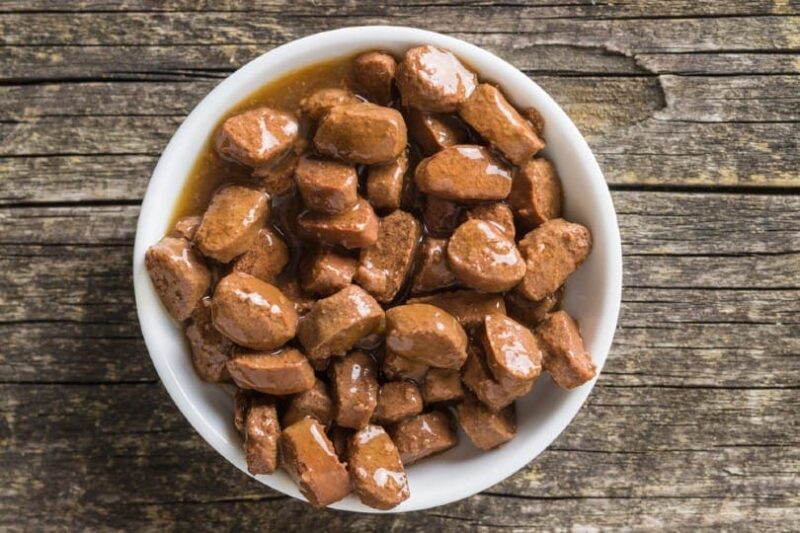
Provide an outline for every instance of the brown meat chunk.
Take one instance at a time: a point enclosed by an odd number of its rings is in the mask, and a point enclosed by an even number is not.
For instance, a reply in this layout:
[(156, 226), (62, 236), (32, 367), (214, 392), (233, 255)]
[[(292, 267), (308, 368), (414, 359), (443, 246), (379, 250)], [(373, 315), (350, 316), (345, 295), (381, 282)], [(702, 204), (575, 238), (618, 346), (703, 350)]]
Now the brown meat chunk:
[(172, 317), (179, 321), (187, 320), (208, 290), (211, 280), (211, 274), (201, 258), (194, 250), (190, 242), (183, 238), (165, 237), (148, 249), (145, 256), (145, 265), (155, 290), (164, 306)]
[(427, 303), (443, 309), (452, 315), (461, 323), (464, 328), (474, 328), (482, 325), (484, 316), (491, 313), (505, 313), (506, 309), (502, 296), (497, 294), (488, 294), (471, 290), (459, 290), (410, 299), (406, 303)]
[(420, 414), (423, 409), (423, 399), (418, 385), (410, 381), (390, 381), (383, 384), (379, 390), (377, 407), (374, 414), (373, 420), (377, 423), (384, 425), (394, 423), (406, 418)]
[(235, 185), (223, 188), (214, 195), (205, 213), (195, 236), (195, 240), (201, 252), (205, 255), (226, 264), (236, 257), (244, 253), (250, 248), (269, 215), (269, 199), (267, 195), (259, 191)]
[(458, 202), (474, 202), (505, 199), (511, 190), (512, 180), (511, 172), (504, 163), (484, 147), (476, 145), (453, 145), (421, 161), (414, 172), (415, 183), (422, 192), (447, 200)]
[(416, 141), (425, 155), (429, 156), (450, 146), (463, 143), (467, 140), (467, 133), (462, 124), (453, 115), (433, 114), (427, 114), (414, 109), (409, 109), (407, 113), (409, 135)]
[(178, 220), (169, 235), (170, 237), (183, 238), (189, 241), (192, 241), (201, 221), (201, 217), (197, 216), (186, 216)]
[(217, 285), (212, 300), (212, 315), (214, 326), (224, 335), (240, 345), (257, 350), (271, 350), (281, 346), (295, 335), (298, 319), (293, 304), (274, 286), (247, 274), (234, 272), (222, 279)]
[(289, 249), (281, 237), (272, 229), (264, 227), (259, 230), (253, 243), (249, 249), (234, 262), (233, 268), (234, 272), (242, 272), (253, 276), (265, 281), (272, 283), (290, 260)]
[(407, 478), (398, 449), (392, 440), (382, 427), (375, 425), (368, 425), (350, 438), (348, 468), (353, 481), (355, 492), (363, 503), (374, 508), (386, 510), (395, 507), (410, 496)]
[(532, 301), (527, 299), (516, 290), (508, 292), (505, 296), (505, 301), (509, 316), (529, 328), (534, 328), (551, 312), (557, 308), (560, 302), (564, 292), (562, 285), (556, 292), (549, 294), (539, 301)]
[(301, 352), (293, 348), (286, 348), (273, 352), (248, 351), (241, 349), (235, 351), (233, 356), (228, 362), (228, 370), (235, 383), (241, 388), (255, 390), (263, 393), (281, 396), (300, 393), (309, 390), (315, 383), (314, 372), (307, 359)]
[(301, 235), (307, 237), (348, 248), (360, 248), (373, 245), (377, 240), (379, 221), (374, 211), (368, 202), (359, 198), (355, 205), (343, 213), (335, 215), (326, 215), (307, 211), (301, 214), (298, 219), (298, 228)]
[(390, 429), (392, 439), (398, 448), (403, 465), (407, 466), (427, 457), (443, 452), (457, 445), (458, 437), (452, 426), (450, 417), (446, 411), (433, 411), (405, 419), (394, 426)]
[(486, 140), (509, 160), (516, 165), (522, 165), (545, 146), (544, 141), (538, 136), (529, 122), (522, 117), (512, 105), (508, 102), (499, 89), (489, 84), (480, 84), (459, 110), (460, 117), (476, 130), (480, 136)]
[(283, 294), (291, 301), (298, 316), (305, 316), (311, 309), (316, 299), (305, 294), (296, 278), (292, 277), (287, 277), (276, 282), (276, 285)]
[(562, 204), (562, 189), (560, 180), (553, 165), (547, 160), (542, 158), (537, 158), (529, 161), (516, 171), (513, 178), (511, 191), (508, 201), (517, 217), (530, 227), (536, 226), (546, 221), (561, 216)]
[(408, 168), (408, 151), (404, 150), (396, 159), (388, 163), (370, 166), (368, 172), (366, 183), (367, 198), (375, 209), (395, 210), (400, 208), (406, 186), (405, 176)]
[(376, 300), (359, 286), (351, 285), (331, 296), (317, 301), (301, 323), (298, 332), (298, 338), (306, 350), (309, 357), (313, 360), (323, 359), (331, 355), (343, 355), (357, 342), (380, 327), (384, 319), (384, 312)]
[(296, 118), (291, 114), (266, 107), (260, 107), (228, 118), (223, 124), (215, 139), (215, 148), (220, 155), (251, 167), (266, 166), (275, 161), (291, 149), (298, 136), (298, 124)]
[(278, 466), (278, 441), (280, 433), (280, 427), (276, 408), (274, 402), (267, 397), (258, 395), (252, 399), (246, 414), (244, 429), (244, 445), (248, 472), (254, 475), (263, 474), (272, 474)]
[(498, 411), (511, 404), (514, 400), (527, 394), (532, 389), (533, 381), (525, 381), (501, 382), (496, 380), (487, 366), (484, 355), (478, 346), (472, 345), (470, 351), (469, 356), (462, 370), (462, 379), (465, 385), (485, 404), (493, 411)]
[(502, 202), (493, 202), (495, 203), (482, 204), (472, 208), (466, 214), (466, 220), (482, 220), (496, 224), (509, 239), (515, 240), (515, 231), (514, 216), (510, 207), (506, 204)]
[(387, 379), (394, 380), (409, 379), (417, 382), (421, 382), (426, 374), (430, 370), (427, 364), (400, 356), (387, 348), (383, 359), (382, 372)]
[(355, 282), (369, 292), (379, 301), (385, 303), (392, 301), (402, 287), (412, 266), (417, 244), (421, 234), (420, 224), (412, 214), (397, 210), (381, 219), (377, 242), (372, 246), (362, 249), (360, 253), (359, 264), (354, 277)]
[(293, 151), (289, 151), (282, 157), (268, 166), (255, 167), (251, 175), (253, 181), (257, 183), (256, 188), (268, 194), (272, 197), (286, 195), (292, 192), (295, 186), (294, 178), (294, 174), (299, 158), (297, 154)]
[(464, 400), (455, 409), (456, 417), (461, 427), (472, 443), (478, 448), (484, 450), (493, 449), (510, 440), (516, 435), (516, 415), (513, 403), (497, 412), (493, 411), (480, 401), (472, 394), (468, 394)]
[(326, 113), (335, 106), (362, 102), (359, 98), (349, 90), (340, 88), (324, 88), (316, 91), (309, 96), (304, 98), (300, 102), (300, 109), (303, 114), (313, 120), (318, 120)]
[(541, 114), (536, 108), (532, 107), (528, 107), (522, 110), (522, 114), (531, 124), (533, 128), (535, 133), (540, 137), (542, 137), (545, 125), (545, 121), (543, 116)]
[(533, 301), (541, 300), (558, 289), (575, 270), (582, 264), (589, 254), (592, 246), (591, 234), (587, 228), (579, 224), (571, 223), (559, 218), (550, 220), (528, 233), (518, 244), (520, 251), (526, 262), (527, 272), (518, 287), (520, 294)]
[(334, 215), (342, 213), (351, 208), (358, 200), (358, 177), (354, 166), (336, 161), (307, 156), (302, 156), (299, 161), (295, 173), (295, 180), (300, 193), (306, 207), (311, 210), (323, 214)]
[(460, 372), (457, 370), (433, 368), (425, 375), (423, 387), (423, 397), (426, 404), (458, 402), (464, 397), (464, 390), (462, 386)]
[(377, 367), (375, 361), (364, 352), (354, 351), (333, 363), (329, 370), (332, 390), (332, 397), (335, 408), (335, 418), (337, 425), (357, 429), (365, 427), (371, 419), (377, 404), (378, 385), (377, 378)]
[(337, 106), (324, 115), (314, 137), (314, 145), (321, 154), (359, 164), (373, 164), (389, 162), (399, 156), (407, 145), (407, 130), (402, 116), (397, 110), (368, 103), (357, 103)]
[(423, 242), (418, 259), (418, 266), (412, 284), (411, 293), (416, 294), (430, 292), (450, 287), (456, 284), (456, 279), (447, 264), (446, 252), (448, 240), (429, 237), (426, 237)]
[(322, 425), (311, 417), (304, 419), (284, 429), (280, 436), (279, 442), (282, 466), (297, 484), (302, 493), (314, 507), (321, 508), (340, 500), (351, 492), (351, 483), (346, 467), (338, 458), (332, 443), (327, 436)]
[(396, 80), (402, 99), (403, 105), (427, 112), (436, 113), (453, 112), (471, 95), (477, 84), (477, 76), (463, 65), (451, 52), (429, 45), (408, 49), (398, 68)]
[(311, 388), (292, 397), (283, 417), (283, 426), (289, 426), (301, 420), (307, 416), (314, 418), (326, 427), (333, 420), (334, 414), (334, 409), (332, 401), (328, 393), (326, 384), (322, 380), (316, 379)]
[(461, 209), (459, 205), (453, 202), (441, 199), (434, 196), (426, 196), (422, 219), (428, 234), (444, 237), (449, 237), (459, 224)]
[(585, 349), (577, 324), (574, 319), (564, 311), (558, 311), (550, 315), (535, 331), (544, 348), (544, 367), (550, 374), (556, 384), (567, 390), (573, 389), (592, 379), (596, 374), (596, 368), (589, 353)]
[(251, 390), (237, 388), (234, 397), (233, 405), (234, 409), (234, 425), (238, 432), (244, 436), (245, 427), (247, 412), (249, 409), (253, 399), (258, 394)]
[(386, 313), (386, 347), (400, 356), (436, 367), (457, 369), (461, 367), (466, 358), (467, 335), (462, 327), (454, 317), (441, 309), (427, 304), (407, 304), (391, 308)]
[(195, 371), (202, 380), (209, 382), (220, 382), (230, 379), (226, 366), (233, 343), (214, 328), (211, 315), (211, 302), (209, 298), (204, 298), (192, 314), (188, 325), (185, 330), (185, 334), (190, 345), (192, 360)]
[(526, 265), (514, 242), (505, 235), (500, 227), (490, 222), (474, 219), (466, 222), (457, 228), (450, 239), (447, 248), (447, 260), (449, 268), (461, 283), (471, 288), (487, 292), (503, 292), (512, 288), (526, 275)]
[(358, 55), (353, 61), (353, 75), (355, 83), (369, 100), (380, 105), (388, 105), (392, 99), (392, 93), (393, 83), (397, 67), (397, 62), (389, 53), (373, 51)]
[(484, 327), (480, 338), (484, 349), (487, 365), (498, 382), (515, 381), (531, 381), (536, 379), (541, 372), (543, 355), (535, 336), (529, 329), (505, 315), (499, 314), (486, 315), (484, 322)]
[(337, 253), (328, 247), (320, 247), (304, 258), (300, 265), (301, 284), (304, 290), (313, 293), (324, 296), (328, 296), (350, 285), (356, 271), (357, 261), (353, 258)]

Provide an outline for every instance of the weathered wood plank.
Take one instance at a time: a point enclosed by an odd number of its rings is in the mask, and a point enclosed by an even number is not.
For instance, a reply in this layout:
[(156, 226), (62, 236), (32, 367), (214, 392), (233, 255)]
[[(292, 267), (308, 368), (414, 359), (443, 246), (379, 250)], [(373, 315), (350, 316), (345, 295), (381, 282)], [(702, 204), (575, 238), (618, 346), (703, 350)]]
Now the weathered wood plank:
[[(519, 527), (571, 527), (584, 522), (595, 525), (654, 519), (673, 526), (681, 523), (661, 512), (666, 508), (699, 511), (712, 502), (727, 501), (736, 513), (714, 513), (708, 524), (727, 524), (729, 520), (741, 520), (740, 512), (753, 512), (747, 519), (772, 523), (797, 511), (798, 453), (791, 424), (797, 421), (798, 397), (789, 390), (759, 390), (615, 389), (599, 385), (576, 420), (548, 451), (515, 476), (492, 488), (487, 494), (426, 513), (399, 517), (363, 516), (331, 512), (304, 512), (301, 504), (284, 499), (235, 470), (206, 446), (191, 430), (157, 384), (98, 386), (1, 387), (0, 405), (6, 438), (0, 461), (11, 482), (4, 487), (0, 507), (3, 520), (34, 519), (34, 502), (37, 522), (65, 526), (105, 524), (113, 514), (115, 522), (128, 524), (188, 517), (184, 508), (210, 513), (225, 524), (239, 524), (238, 520), (267, 520), (274, 527), (295, 518), (313, 524), (364, 529), (415, 524), (417, 520), (467, 520), (477, 525), (501, 524)], [(616, 514), (637, 510), (638, 514), (622, 522)], [(580, 503), (580, 513), (566, 513), (564, 506)], [(766, 501), (774, 514), (761, 514)], [(245, 514), (231, 513), (240, 506)], [(48, 483), (36, 482), (47, 475)]]

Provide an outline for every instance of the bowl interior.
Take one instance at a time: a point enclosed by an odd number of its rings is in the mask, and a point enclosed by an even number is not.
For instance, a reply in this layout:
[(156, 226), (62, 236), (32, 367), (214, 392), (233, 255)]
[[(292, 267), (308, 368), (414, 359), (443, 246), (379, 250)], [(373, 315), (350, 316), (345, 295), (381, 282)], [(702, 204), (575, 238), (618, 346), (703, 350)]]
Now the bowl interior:
[[(164, 235), (169, 218), (194, 161), (225, 111), (268, 81), (304, 66), (370, 49), (385, 49), (397, 55), (415, 45), (432, 44), (451, 50), (477, 70), (482, 79), (499, 84), (511, 101), (520, 107), (535, 106), (545, 118), (546, 156), (556, 165), (565, 190), (565, 217), (590, 227), (595, 244), (589, 259), (568, 282), (565, 308), (579, 321), (587, 347), (599, 369), (604, 364), (616, 325), (621, 289), (621, 249), (615, 214), (605, 180), (586, 143), (568, 117), (542, 89), (514, 67), (486, 51), (454, 38), (413, 28), (372, 26), (344, 29), (313, 35), (276, 48), (245, 65), (215, 88), (190, 114), (167, 146), (153, 174), (144, 199), (137, 228), (133, 268), (138, 315), (148, 350), (162, 381), (178, 407), (198, 432), (220, 453), (241, 470), (247, 472), (239, 436), (232, 425), (232, 396), (221, 387), (204, 383), (195, 375), (181, 330), (171, 321), (150, 284), (143, 260), (146, 249)], [(572, 420), (592, 388), (594, 381), (570, 393), (560, 390), (544, 375), (535, 385), (532, 393), (517, 402), (518, 437), (496, 450), (483, 452), (473, 447), (462, 433), (459, 447), (408, 469), (411, 497), (392, 512), (424, 509), (462, 499), (498, 483), (534, 459)], [(303, 499), (289, 476), (280, 471), (270, 476), (255, 476), (259, 481), (281, 492)], [(332, 506), (338, 509), (375, 513), (352, 496)]]

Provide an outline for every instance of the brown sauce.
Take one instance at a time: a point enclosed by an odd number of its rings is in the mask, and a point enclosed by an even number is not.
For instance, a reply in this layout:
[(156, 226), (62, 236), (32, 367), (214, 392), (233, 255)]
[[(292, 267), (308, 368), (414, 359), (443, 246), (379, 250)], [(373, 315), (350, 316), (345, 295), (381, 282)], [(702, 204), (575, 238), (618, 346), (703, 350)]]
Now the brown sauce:
[(332, 87), (346, 87), (351, 74), (352, 57), (349, 56), (312, 65), (289, 73), (280, 78), (261, 87), (229, 108), (215, 127), (195, 162), (172, 213), (169, 227), (173, 226), (176, 221), (183, 216), (202, 215), (213, 194), (221, 185), (230, 183), (251, 184), (251, 169), (220, 157), (213, 148), (213, 135), (224, 120), (238, 113), (261, 106), (267, 106), (284, 111), (296, 113), (301, 99), (317, 89)]

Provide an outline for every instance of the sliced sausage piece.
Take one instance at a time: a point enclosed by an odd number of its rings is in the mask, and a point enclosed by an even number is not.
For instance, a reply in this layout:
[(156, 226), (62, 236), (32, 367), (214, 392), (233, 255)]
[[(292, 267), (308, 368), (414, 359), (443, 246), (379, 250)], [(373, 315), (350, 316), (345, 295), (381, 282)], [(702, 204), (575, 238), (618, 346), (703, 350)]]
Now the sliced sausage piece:
[(496, 202), (492, 203), (479, 205), (469, 210), (466, 215), (466, 220), (482, 220), (496, 224), (509, 239), (515, 240), (515, 231), (514, 216), (510, 207), (506, 204), (502, 202)]
[(352, 207), (358, 200), (357, 188), (358, 184), (358, 177), (354, 166), (341, 162), (308, 156), (304, 156), (299, 159), (295, 173), (295, 180), (304, 203), (308, 209), (323, 214), (334, 215), (342, 213)]
[(406, 419), (393, 426), (390, 430), (391, 436), (399, 451), (403, 465), (407, 466), (427, 457), (443, 452), (457, 445), (458, 437), (452, 425), (450, 417), (446, 411), (433, 411)]
[(411, 381), (390, 381), (383, 384), (379, 389), (377, 406), (373, 418), (374, 422), (384, 425), (394, 423), (406, 418), (420, 414), (423, 409), (423, 401), (421, 392), (417, 384)]
[(434, 196), (426, 196), (422, 219), (428, 234), (444, 237), (449, 237), (459, 224), (461, 209), (459, 205), (453, 202), (441, 199)]
[(484, 84), (479, 85), (459, 110), (460, 117), (510, 161), (517, 165), (523, 164), (544, 147), (545, 143), (536, 133), (530, 123), (521, 116), (517, 111), (506, 99), (499, 89), (489, 84)]
[(298, 316), (305, 316), (311, 309), (316, 300), (304, 292), (296, 278), (292, 277), (281, 277), (284, 279), (279, 279), (276, 284), (280, 291), (291, 301)]
[(490, 409), (470, 393), (455, 409), (456, 417), (461, 427), (472, 443), (479, 449), (486, 450), (495, 448), (515, 437), (516, 433), (516, 417), (515, 408), (513, 403), (497, 412)]
[(555, 310), (559, 305), (563, 296), (564, 290), (562, 285), (556, 292), (549, 294), (539, 301), (532, 301), (527, 299), (516, 290), (506, 293), (505, 298), (505, 302), (509, 315), (515, 320), (531, 329), (536, 327), (540, 322), (546, 318), (547, 314)]
[(301, 420), (307, 416), (314, 418), (326, 427), (333, 420), (334, 414), (334, 407), (325, 383), (317, 378), (311, 388), (292, 397), (283, 417), (283, 426), (289, 426)]
[(321, 154), (359, 164), (373, 164), (389, 162), (399, 156), (407, 145), (407, 130), (402, 116), (397, 110), (368, 103), (356, 103), (336, 106), (323, 116), (314, 137), (314, 145)]
[(448, 242), (447, 251), (448, 266), (458, 280), (468, 287), (487, 292), (504, 292), (515, 286), (526, 275), (526, 265), (514, 242), (505, 235), (500, 227), (493, 223), (482, 220), (472, 219), (458, 227)]
[(259, 230), (253, 243), (249, 249), (234, 262), (233, 268), (234, 272), (242, 272), (253, 276), (265, 281), (272, 283), (290, 260), (289, 249), (281, 237), (270, 228), (264, 227)]
[(327, 247), (320, 247), (305, 257), (300, 265), (301, 282), (303, 290), (324, 296), (328, 296), (350, 285), (356, 272), (357, 262), (354, 258), (342, 255)]
[(332, 397), (335, 408), (335, 419), (338, 426), (360, 429), (366, 426), (374, 413), (377, 403), (378, 386), (377, 377), (377, 367), (375, 361), (364, 352), (355, 351), (342, 358), (335, 361), (329, 370), (332, 390)]
[(484, 318), (487, 314), (496, 313), (504, 314), (506, 310), (502, 296), (497, 294), (489, 294), (471, 290), (460, 290), (440, 293), (427, 296), (409, 299), (406, 303), (426, 303), (443, 309), (455, 317), (464, 328), (475, 328), (481, 326)]
[(169, 235), (170, 237), (183, 238), (189, 241), (192, 241), (201, 221), (201, 217), (197, 216), (186, 216), (188, 217), (183, 217), (178, 220)]
[(530, 227), (535, 227), (544, 222), (561, 216), (562, 204), (562, 189), (560, 180), (553, 165), (547, 160), (542, 158), (537, 158), (529, 161), (516, 170), (512, 182), (512, 188), (508, 200), (517, 217)]
[(298, 228), (301, 235), (348, 248), (361, 248), (370, 246), (377, 241), (379, 221), (374, 211), (368, 202), (363, 199), (358, 199), (355, 205), (345, 212), (335, 215), (326, 215), (307, 211), (301, 214), (298, 219)]
[(461, 367), (466, 358), (467, 336), (463, 328), (453, 316), (441, 309), (427, 304), (407, 304), (392, 308), (386, 312), (386, 348), (401, 356), (436, 367), (457, 369)]
[(410, 271), (421, 234), (420, 224), (412, 214), (397, 210), (381, 219), (379, 229), (377, 242), (370, 247), (362, 248), (359, 259), (359, 264), (354, 277), (355, 282), (373, 295), (378, 301), (387, 303), (393, 300), (402, 287)]
[(463, 143), (467, 140), (467, 133), (462, 124), (452, 115), (424, 113), (414, 109), (409, 109), (407, 113), (407, 125), (410, 135), (419, 145), (424, 155), (429, 156), (450, 146)]
[(519, 249), (526, 262), (527, 272), (518, 287), (519, 293), (530, 300), (537, 301), (556, 291), (566, 280), (584, 261), (590, 253), (592, 241), (588, 228), (559, 218), (550, 220), (528, 233), (519, 243)]
[(411, 290), (412, 294), (419, 294), (438, 290), (450, 287), (456, 284), (456, 279), (447, 264), (446, 252), (447, 246), (447, 240), (430, 237), (426, 237), (423, 242), (418, 259), (418, 266), (413, 281)]
[(353, 61), (353, 74), (354, 80), (361, 91), (369, 100), (380, 105), (388, 105), (392, 99), (392, 90), (398, 62), (389, 54), (384, 52), (372, 51), (357, 56)]
[(485, 404), (493, 411), (498, 411), (509, 405), (516, 399), (528, 393), (532, 389), (533, 381), (500, 382), (495, 379), (487, 366), (483, 352), (476, 344), (470, 347), (470, 353), (462, 371), (462, 379), (465, 385)]
[(162, 303), (173, 318), (179, 321), (188, 319), (207, 291), (211, 282), (211, 274), (200, 256), (194, 250), (190, 242), (183, 238), (165, 237), (148, 249), (145, 256), (145, 265), (155, 289)]
[(298, 136), (299, 127), (296, 118), (291, 114), (266, 107), (260, 107), (228, 118), (223, 124), (215, 139), (215, 148), (220, 155), (251, 167), (265, 166), (275, 161), (291, 149)]
[(220, 190), (213, 197), (196, 232), (195, 240), (201, 252), (205, 255), (223, 263), (227, 263), (247, 251), (255, 240), (258, 232), (263, 226), (269, 214), (269, 197), (262, 192), (232, 184)]
[(433, 113), (442, 113), (455, 111), (473, 92), (477, 84), (477, 76), (463, 65), (451, 52), (429, 45), (408, 49), (398, 68), (396, 78), (396, 82), (402, 98), (402, 105)]
[(273, 401), (267, 396), (257, 395), (252, 398), (246, 414), (244, 430), (244, 445), (248, 472), (254, 475), (263, 474), (272, 474), (278, 466), (278, 441), (280, 433), (280, 427), (276, 407)]
[(408, 379), (417, 382), (421, 382), (426, 374), (429, 370), (429, 365), (415, 360), (408, 359), (397, 354), (390, 349), (386, 349), (383, 360), (382, 371), (385, 377), (391, 380), (395, 380)]
[(211, 302), (209, 298), (204, 298), (192, 314), (188, 325), (185, 330), (185, 334), (190, 345), (193, 365), (198, 376), (206, 382), (220, 382), (230, 379), (226, 366), (233, 343), (214, 328), (211, 313)]
[(298, 330), (298, 337), (311, 360), (323, 359), (331, 355), (343, 355), (357, 342), (380, 327), (384, 319), (384, 312), (376, 300), (359, 286), (351, 285), (333, 295), (315, 302), (311, 310), (304, 318)]
[(298, 486), (301, 492), (314, 507), (321, 508), (340, 500), (351, 492), (351, 483), (346, 467), (339, 459), (334, 448), (323, 427), (317, 420), (310, 418), (304, 419), (284, 429), (280, 436), (279, 443), (282, 466)]
[(506, 199), (511, 189), (512, 181), (511, 172), (501, 160), (484, 147), (476, 145), (453, 145), (421, 161), (415, 171), (415, 183), (422, 192), (447, 200), (458, 202), (475, 202)]
[(309, 96), (304, 98), (300, 102), (300, 109), (303, 114), (313, 120), (318, 120), (331, 109), (339, 105), (362, 102), (359, 98), (349, 90), (340, 88), (324, 88), (316, 91)]
[(460, 372), (456, 370), (433, 368), (425, 375), (423, 387), (423, 397), (426, 404), (439, 403), (450, 403), (460, 401), (464, 396), (464, 390), (462, 386)]
[(529, 329), (505, 315), (499, 314), (486, 315), (484, 322), (484, 327), (481, 337), (487, 364), (495, 379), (501, 382), (512, 381), (533, 381), (541, 374), (543, 355), (535, 336)]
[(564, 311), (558, 311), (553, 313), (535, 330), (544, 347), (544, 367), (551, 375), (556, 384), (567, 390), (573, 389), (592, 379), (596, 374), (596, 368), (589, 353), (585, 349), (576, 321)]
[(241, 388), (255, 390), (262, 393), (282, 396), (304, 392), (312, 388), (315, 382), (314, 372), (307, 359), (299, 350), (292, 348), (286, 348), (273, 352), (251, 351), (240, 349), (235, 351), (233, 356), (228, 362), (228, 370), (235, 383)]
[(404, 150), (396, 159), (388, 163), (370, 166), (368, 172), (366, 184), (367, 198), (375, 209), (395, 210), (400, 208), (406, 187), (406, 181), (405, 177), (408, 167), (408, 151)]
[(294, 173), (298, 163), (299, 157), (294, 151), (290, 151), (269, 166), (255, 167), (251, 175), (253, 181), (257, 184), (256, 188), (270, 195), (271, 197), (287, 195), (293, 191), (295, 186), (294, 177)]
[(348, 468), (353, 481), (355, 492), (363, 503), (374, 508), (386, 510), (395, 507), (410, 496), (407, 478), (398, 449), (390, 437), (381, 426), (369, 425), (359, 431), (350, 438), (348, 450), (349, 451)]
[(284, 296), (277, 287), (244, 273), (234, 272), (222, 279), (217, 285), (212, 300), (212, 315), (214, 326), (224, 335), (240, 345), (257, 350), (270, 350), (280, 347), (294, 336), (297, 328), (298, 316), (291, 301)]

